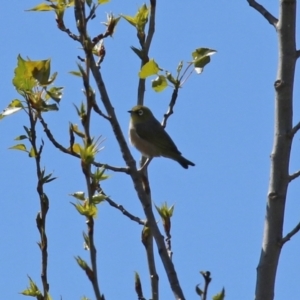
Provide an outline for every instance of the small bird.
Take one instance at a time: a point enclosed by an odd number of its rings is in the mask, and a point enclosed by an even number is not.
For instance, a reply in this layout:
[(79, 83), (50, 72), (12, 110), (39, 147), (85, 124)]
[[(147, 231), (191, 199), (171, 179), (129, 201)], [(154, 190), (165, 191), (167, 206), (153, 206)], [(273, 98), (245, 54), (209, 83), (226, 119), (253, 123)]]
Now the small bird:
[(130, 111), (128, 111), (131, 115), (129, 129), (129, 137), (131, 144), (139, 150), (142, 154), (144, 156), (149, 158), (163, 156), (174, 160), (178, 162), (182, 167), (186, 169), (190, 166), (195, 166), (195, 164), (182, 156), (180, 151), (177, 148), (173, 141), (160, 123), (154, 116), (149, 108), (141, 105), (138, 105), (133, 107)]

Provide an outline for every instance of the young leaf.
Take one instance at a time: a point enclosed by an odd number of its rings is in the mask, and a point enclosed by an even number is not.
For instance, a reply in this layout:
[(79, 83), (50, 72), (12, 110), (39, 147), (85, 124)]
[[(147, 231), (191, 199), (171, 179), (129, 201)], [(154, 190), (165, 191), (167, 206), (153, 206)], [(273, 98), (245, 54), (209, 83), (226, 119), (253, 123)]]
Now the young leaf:
[(225, 289), (223, 288), (221, 292), (214, 296), (213, 295), (213, 300), (224, 300), (225, 298)]
[(29, 157), (35, 158), (37, 155), (33, 147), (32, 147), (29, 153)]
[(37, 286), (29, 276), (28, 275), (30, 285), (27, 289), (21, 292), (21, 294), (28, 296), (37, 297), (37, 299), (40, 299), (41, 295), (42, 295)]
[(154, 60), (155, 59), (152, 59), (144, 65), (139, 73), (139, 77), (143, 79), (144, 79), (152, 75), (156, 75), (159, 71), (160, 69), (158, 65)]
[(75, 76), (82, 77), (82, 76), (81, 72), (77, 71), (70, 71), (69, 74), (71, 74)]
[(152, 87), (156, 92), (160, 92), (162, 91), (168, 86), (167, 81), (165, 76), (161, 75), (158, 76), (158, 77), (153, 80), (152, 81)]
[(20, 140), (27, 139), (29, 138), (25, 135), (21, 135), (17, 137), (13, 140)]
[(16, 145), (11, 147), (8, 149), (13, 149), (23, 151), (28, 152), (25, 145), (23, 144), (18, 144)]
[(99, 5), (104, 4), (111, 2), (109, 1), (111, 0), (98, 0), (98, 4), (101, 4)]
[(42, 4), (39, 4), (31, 9), (25, 10), (28, 11), (51, 11), (55, 9), (57, 7), (53, 4), (49, 5), (45, 3), (40, 3)]
[(52, 99), (57, 103), (59, 103), (62, 97), (62, 93), (63, 87), (52, 87), (48, 90), (46, 90), (46, 94), (45, 99), (47, 100), (51, 98)]
[(80, 192), (76, 192), (72, 194), (69, 194), (79, 200), (84, 201), (85, 199), (85, 193), (81, 191)]
[(14, 99), (8, 106), (8, 107), (3, 110), (1, 114), (0, 112), (0, 120), (6, 116), (10, 115), (17, 112), (23, 108), (23, 106), (20, 100), (16, 99)]
[(198, 48), (192, 53), (193, 61), (196, 73), (198, 74), (202, 73), (204, 66), (210, 62), (210, 56), (216, 53), (216, 50), (211, 49), (207, 48)]

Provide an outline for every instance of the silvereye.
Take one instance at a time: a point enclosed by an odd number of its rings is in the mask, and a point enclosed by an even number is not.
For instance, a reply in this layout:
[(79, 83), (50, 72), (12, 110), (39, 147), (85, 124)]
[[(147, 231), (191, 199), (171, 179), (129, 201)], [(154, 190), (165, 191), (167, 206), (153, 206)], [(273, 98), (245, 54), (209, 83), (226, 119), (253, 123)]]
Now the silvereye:
[(139, 150), (142, 154), (144, 156), (149, 158), (163, 156), (174, 160), (178, 162), (182, 167), (186, 169), (190, 166), (195, 166), (195, 164), (183, 157), (170, 137), (158, 120), (154, 117), (150, 109), (142, 105), (138, 105), (134, 107), (129, 112), (131, 116), (129, 128), (129, 137), (131, 144)]

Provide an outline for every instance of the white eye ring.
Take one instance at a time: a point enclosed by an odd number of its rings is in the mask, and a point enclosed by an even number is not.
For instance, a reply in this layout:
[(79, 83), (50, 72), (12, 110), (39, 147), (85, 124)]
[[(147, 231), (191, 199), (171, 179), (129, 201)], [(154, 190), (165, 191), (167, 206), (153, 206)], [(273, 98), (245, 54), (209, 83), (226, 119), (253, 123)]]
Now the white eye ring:
[(139, 110), (138, 111), (138, 115), (141, 116), (143, 115), (143, 110), (141, 109)]

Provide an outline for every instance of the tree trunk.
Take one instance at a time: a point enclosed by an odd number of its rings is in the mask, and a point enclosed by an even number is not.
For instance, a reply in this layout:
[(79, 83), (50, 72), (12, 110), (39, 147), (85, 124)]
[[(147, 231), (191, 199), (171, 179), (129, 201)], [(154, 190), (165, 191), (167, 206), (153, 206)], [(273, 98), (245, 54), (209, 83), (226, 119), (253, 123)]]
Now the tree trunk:
[(275, 84), (275, 122), (273, 147), (271, 157), (270, 179), (268, 192), (267, 203), (262, 246), (260, 259), (257, 269), (257, 278), (255, 300), (270, 300), (274, 299), (274, 293), (276, 273), (280, 254), (282, 246), (282, 235), (284, 220), (285, 205), (289, 181), (289, 165), (291, 148), (293, 136), (292, 132), (293, 124), (293, 94), (294, 74), (297, 57), (295, 38), (296, 12), (296, 0), (280, 0), (279, 20), (276, 26), (278, 38), (278, 45), (279, 51), (277, 77)]

